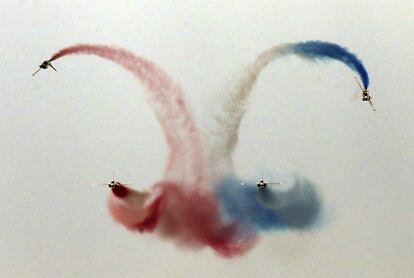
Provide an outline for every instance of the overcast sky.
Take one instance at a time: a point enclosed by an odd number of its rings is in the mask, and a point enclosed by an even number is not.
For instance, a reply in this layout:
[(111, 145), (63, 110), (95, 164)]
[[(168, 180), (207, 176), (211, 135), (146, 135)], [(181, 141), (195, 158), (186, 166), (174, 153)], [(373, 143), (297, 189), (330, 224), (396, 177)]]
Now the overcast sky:
[[(414, 186), (413, 48), (414, 5), (413, 1), (275, 1), (191, 1), (86, 1), (19, 1), (3, 0), (0, 4), (0, 132), (0, 189), (0, 271), (2, 277), (407, 277), (414, 274)], [(195, 252), (181, 249), (152, 235), (133, 234), (113, 222), (106, 210), (107, 188), (91, 185), (110, 180), (115, 169), (117, 179), (134, 184), (135, 188), (145, 188), (161, 178), (167, 151), (159, 126), (145, 102), (143, 89), (130, 74), (109, 62), (86, 56), (68, 57), (56, 62), (57, 73), (50, 70), (40, 72), (34, 79), (31, 75), (40, 63), (60, 48), (76, 43), (101, 43), (122, 46), (158, 64), (183, 86), (201, 127), (210, 119), (205, 107), (237, 78), (243, 67), (262, 51), (278, 43), (312, 40), (332, 41), (347, 47), (362, 59), (371, 77), (371, 92), (378, 111), (374, 113), (367, 103), (352, 102), (352, 95), (358, 92), (353, 73), (340, 63), (308, 63), (292, 57), (276, 61), (262, 73), (252, 95), (250, 109), (242, 123), (235, 159), (238, 174), (244, 178), (263, 168), (281, 173), (298, 172), (316, 183), (323, 196), (326, 218), (323, 228), (307, 233), (276, 232), (262, 235), (260, 243), (248, 255), (230, 260), (222, 259), (206, 248)]]

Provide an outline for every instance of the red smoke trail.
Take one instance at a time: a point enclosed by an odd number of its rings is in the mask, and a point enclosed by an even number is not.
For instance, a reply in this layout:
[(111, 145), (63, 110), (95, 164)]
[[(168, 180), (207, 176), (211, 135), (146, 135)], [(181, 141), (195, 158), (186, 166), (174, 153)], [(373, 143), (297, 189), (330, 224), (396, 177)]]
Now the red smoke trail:
[(162, 182), (154, 186), (162, 190), (165, 200), (161, 204), (161, 209), (165, 215), (165, 221), (160, 222), (159, 231), (163, 237), (176, 239), (180, 245), (194, 247), (206, 245), (210, 247), (223, 256), (230, 257), (235, 255), (239, 255), (249, 250), (257, 241), (253, 232), (249, 227), (245, 227), (234, 221), (223, 223), (221, 216), (220, 208), (217, 202), (216, 195), (210, 191), (196, 189), (194, 190), (181, 190), (180, 186), (174, 183), (168, 182)]
[(92, 54), (116, 62), (132, 73), (145, 85), (149, 92), (150, 103), (164, 131), (170, 150), (169, 158), (165, 171), (164, 180), (155, 185), (150, 192), (140, 192), (129, 188), (123, 185), (113, 188), (108, 203), (110, 212), (116, 221), (122, 224), (129, 229), (144, 232), (156, 232), (165, 238), (173, 239), (179, 244), (184, 246), (195, 247), (209, 246), (223, 256), (239, 255), (250, 249), (256, 241), (254, 234), (248, 229), (234, 222), (228, 223), (223, 222), (214, 192), (206, 184), (204, 157), (201, 139), (198, 130), (184, 99), (184, 94), (181, 88), (171, 80), (169, 76), (152, 63), (125, 50), (106, 46), (81, 44), (63, 49), (51, 57), (51, 62), (66, 55), (79, 54)]
[(258, 240), (250, 227), (244, 226), (235, 221), (223, 222), (215, 194), (209, 190), (204, 190), (200, 188), (191, 188), (186, 190), (175, 182), (161, 181), (153, 186), (154, 195), (148, 192), (139, 192), (128, 188), (122, 185), (112, 189), (117, 198), (110, 198), (109, 209), (114, 218), (132, 231), (147, 232), (156, 231), (162, 238), (174, 240), (180, 246), (192, 248), (199, 248), (207, 245), (224, 257), (230, 257), (243, 254), (252, 248)]
[(80, 44), (62, 49), (52, 56), (50, 60), (54, 61), (64, 56), (78, 54), (90, 54), (99, 56), (105, 59), (111, 60), (120, 65), (132, 73), (141, 81), (148, 90), (150, 103), (158, 120), (165, 134), (167, 142), (170, 148), (170, 157), (166, 166), (165, 174), (165, 178), (185, 182), (186, 185), (193, 185), (202, 184), (204, 177), (204, 163), (200, 136), (194, 120), (191, 113), (187, 107), (183, 91), (165, 72), (155, 65), (147, 60), (137, 56), (130, 52), (123, 49), (100, 45)]

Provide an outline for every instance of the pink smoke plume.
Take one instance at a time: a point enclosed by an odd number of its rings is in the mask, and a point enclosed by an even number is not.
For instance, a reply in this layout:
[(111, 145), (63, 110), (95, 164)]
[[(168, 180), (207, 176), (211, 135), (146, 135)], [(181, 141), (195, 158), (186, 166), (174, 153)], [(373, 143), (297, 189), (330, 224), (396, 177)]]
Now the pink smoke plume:
[(120, 65), (130, 72), (143, 83), (149, 93), (149, 103), (153, 110), (165, 134), (166, 139), (170, 149), (170, 158), (165, 170), (165, 178), (179, 181), (187, 184), (196, 185), (202, 183), (204, 178), (203, 176), (204, 160), (203, 156), (200, 136), (194, 120), (191, 113), (187, 107), (183, 91), (179, 85), (174, 82), (166, 73), (154, 64), (143, 58), (139, 57), (128, 51), (123, 49), (100, 45), (80, 44), (62, 49), (52, 56), (50, 61), (56, 60), (64, 56), (79, 54), (92, 54), (112, 61)]
[(115, 220), (131, 230), (142, 232), (155, 232), (164, 238), (171, 239), (180, 245), (194, 248), (208, 246), (220, 254), (227, 257), (243, 254), (255, 244), (256, 238), (251, 228), (232, 220), (225, 221), (220, 214), (220, 208), (214, 192), (207, 184), (208, 180), (201, 137), (192, 115), (187, 106), (183, 91), (166, 73), (157, 66), (145, 59), (141, 58), (126, 50), (118, 48), (100, 45), (80, 44), (62, 49), (52, 56), (50, 62), (68, 55), (81, 54), (92, 54), (112, 61), (122, 66), (142, 82), (149, 92), (149, 102), (165, 134), (170, 153), (165, 170), (164, 179), (153, 186), (150, 191), (137, 191), (123, 185), (113, 188), (108, 200), (109, 211)]

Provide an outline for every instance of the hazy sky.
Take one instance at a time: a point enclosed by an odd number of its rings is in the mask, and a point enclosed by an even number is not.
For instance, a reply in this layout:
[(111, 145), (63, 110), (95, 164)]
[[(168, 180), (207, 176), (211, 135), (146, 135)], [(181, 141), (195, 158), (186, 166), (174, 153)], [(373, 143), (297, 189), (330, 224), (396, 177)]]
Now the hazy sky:
[[(3, 0), (0, 4), (0, 117), (0, 168), (2, 193), (0, 197), (0, 277), (408, 277), (414, 274), (414, 185), (413, 48), (414, 1), (295, 1), (207, 1), (122, 1), (54, 1), (17, 1)], [(271, 64), (262, 74), (252, 94), (250, 109), (242, 123), (235, 159), (238, 172), (242, 178), (265, 168), (283, 173), (297, 171), (316, 183), (323, 196), (326, 214), (325, 227), (308, 233), (276, 232), (262, 235), (260, 243), (247, 255), (231, 260), (220, 258), (207, 249), (195, 252), (181, 249), (152, 235), (132, 234), (113, 222), (106, 210), (107, 188), (91, 185), (111, 179), (113, 169), (118, 180), (133, 183), (136, 188), (144, 188), (161, 178), (167, 151), (160, 128), (145, 102), (143, 89), (132, 76), (119, 67), (95, 57), (80, 56), (67, 57), (54, 63), (59, 72), (42, 71), (33, 79), (31, 75), (40, 63), (60, 48), (79, 42), (112, 44), (124, 47), (158, 64), (183, 85), (201, 128), (209, 121), (206, 105), (229, 87), (245, 65), (253, 60), (257, 54), (275, 44), (317, 39), (335, 42), (347, 47), (362, 59), (371, 77), (371, 91), (378, 111), (374, 113), (367, 104), (350, 100), (358, 90), (351, 71), (340, 63), (307, 63), (291, 56)]]

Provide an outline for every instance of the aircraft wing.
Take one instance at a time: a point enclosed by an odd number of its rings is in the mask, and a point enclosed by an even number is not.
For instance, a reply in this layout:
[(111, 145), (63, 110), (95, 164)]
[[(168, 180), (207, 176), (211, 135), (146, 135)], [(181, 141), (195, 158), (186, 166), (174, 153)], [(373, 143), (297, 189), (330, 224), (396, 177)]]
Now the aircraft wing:
[(49, 63), (50, 67), (57, 72), (57, 71), (53, 66), (51, 63)]
[(369, 100), (369, 104), (370, 104), (374, 111), (376, 111), (376, 110), (373, 104), (372, 100)]
[(354, 77), (358, 85), (362, 92), (366, 91), (365, 90), (359, 81), (356, 77)]

